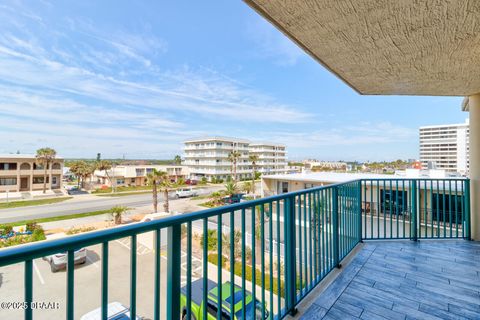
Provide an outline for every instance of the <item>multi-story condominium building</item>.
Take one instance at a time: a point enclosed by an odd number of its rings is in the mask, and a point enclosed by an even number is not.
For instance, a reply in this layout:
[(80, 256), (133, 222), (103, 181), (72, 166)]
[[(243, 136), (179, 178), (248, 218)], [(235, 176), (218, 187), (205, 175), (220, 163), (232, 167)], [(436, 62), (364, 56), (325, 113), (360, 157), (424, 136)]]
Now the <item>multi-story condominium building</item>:
[(199, 179), (204, 177), (211, 181), (212, 178), (221, 179), (226, 179), (233, 174), (233, 166), (228, 157), (231, 152), (235, 151), (239, 152), (240, 156), (237, 162), (236, 171), (238, 179), (244, 179), (251, 178), (252, 172), (252, 166), (249, 155), (258, 155), (257, 167), (257, 171), (263, 174), (285, 173), (286, 169), (286, 148), (282, 145), (270, 143), (253, 143), (247, 140), (234, 138), (220, 137), (207, 137), (203, 138), (195, 139), (185, 141), (184, 154), (185, 159), (184, 164), (189, 167), (192, 178)]
[[(36, 163), (35, 155), (19, 154), (8, 154), (6, 155), (0, 155), (0, 192), (30, 192), (43, 190), (44, 184), (44, 168), (40, 165)], [(46, 186), (48, 190), (62, 189), (62, 177), (64, 161), (63, 158), (57, 157), (47, 169)]]
[(249, 150), (251, 155), (256, 155), (259, 159), (256, 163), (258, 167), (258, 172), (262, 173), (262, 175), (267, 175), (281, 173), (285, 173), (287, 164), (286, 157), (286, 149), (285, 145), (279, 144), (275, 144), (264, 142), (260, 142), (258, 143), (250, 143)]
[(457, 172), (461, 174), (467, 174), (469, 170), (469, 125), (468, 120), (462, 124), (426, 126), (420, 127), (420, 159), (423, 169), (443, 169), (450, 172)]
[(104, 171), (96, 170), (94, 173), (96, 183), (106, 185), (110, 187), (112, 183), (116, 186), (144, 186), (147, 182), (146, 175), (150, 173), (155, 169), (159, 171), (167, 172), (168, 175), (172, 181), (176, 181), (181, 178), (185, 180), (188, 176), (188, 168), (180, 165), (117, 165), (110, 170)]

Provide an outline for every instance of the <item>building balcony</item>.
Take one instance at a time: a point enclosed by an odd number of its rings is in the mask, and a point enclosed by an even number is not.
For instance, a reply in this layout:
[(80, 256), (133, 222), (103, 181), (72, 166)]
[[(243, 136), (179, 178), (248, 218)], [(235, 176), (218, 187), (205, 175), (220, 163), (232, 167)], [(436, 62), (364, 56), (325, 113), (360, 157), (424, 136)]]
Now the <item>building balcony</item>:
[[(224, 308), (226, 312), (210, 315), (234, 318), (228, 307), (233, 296), (237, 304), (255, 302), (260, 319), (282, 319), (296, 313), (299, 319), (344, 318), (364, 319), (449, 318), (479, 319), (480, 315), (480, 243), (470, 241), (470, 212), (469, 179), (376, 179), (372, 180), (358, 180), (282, 194), (142, 223), (133, 223), (125, 226), (0, 250), (0, 269), (3, 281), (1, 289), (8, 301), (21, 303), (22, 308), (5, 308), (0, 311), (1, 318), (9, 319), (54, 318), (78, 319), (92, 311), (96, 318), (105, 318), (113, 307), (136, 316), (154, 319), (178, 319), (198, 315), (196, 307), (206, 301), (216, 310)], [(41, 259), (53, 255), (60, 259), (67, 271), (51, 272), (49, 263)], [(85, 264), (78, 264), (76, 250), (86, 248)], [(54, 303), (52, 309), (39, 309), (37, 304), (42, 301)], [(200, 239), (208, 236), (217, 238), (215, 247)], [(212, 300), (213, 295), (223, 296), (223, 300)], [(258, 276), (251, 278), (253, 268)]]

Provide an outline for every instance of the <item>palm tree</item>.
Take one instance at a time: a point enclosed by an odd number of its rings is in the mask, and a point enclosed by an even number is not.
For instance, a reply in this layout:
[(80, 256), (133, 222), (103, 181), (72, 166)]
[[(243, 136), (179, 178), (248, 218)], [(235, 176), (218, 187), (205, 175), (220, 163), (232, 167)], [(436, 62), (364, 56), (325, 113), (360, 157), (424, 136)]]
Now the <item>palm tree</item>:
[(238, 187), (234, 182), (230, 181), (225, 185), (225, 191), (226, 195), (230, 196), (230, 197), (238, 193)]
[(256, 155), (251, 155), (250, 154), (249, 159), (252, 165), (252, 193), (255, 198), (255, 188), (256, 170), (256, 164), (259, 159), (260, 158)]
[(251, 182), (249, 181), (245, 182), (244, 182), (242, 186), (242, 191), (246, 192), (248, 194), (253, 191), (253, 187), (251, 186), (255, 185)]
[(180, 155), (176, 155), (174, 158), (174, 162), (176, 165), (180, 165), (182, 160)]
[(56, 156), (56, 152), (55, 150), (51, 148), (45, 147), (46, 148), (41, 148), (36, 151), (36, 161), (39, 165), (43, 166), (44, 170), (43, 189), (43, 193), (46, 193), (47, 171), (48, 166), (50, 165), (50, 170), (52, 169), (52, 165), (51, 164), (55, 158)]
[(128, 207), (122, 206), (115, 206), (110, 209), (110, 214), (113, 216), (115, 225), (116, 224), (121, 224), (122, 222), (122, 216), (128, 211)]
[(157, 187), (161, 180), (162, 180), (162, 175), (165, 173), (154, 169), (153, 168), (152, 172), (148, 173), (146, 177), (147, 179), (147, 184), (152, 186), (153, 198), (153, 205), (155, 214), (158, 210), (158, 192)]
[[(112, 189), (112, 193), (114, 192), (114, 188), (113, 184), (112, 179), (109, 174), (108, 171), (112, 169), (112, 162), (107, 160), (101, 160), (96, 163), (96, 169), (100, 171), (104, 171), (106, 176), (110, 183)], [(114, 175), (116, 174), (114, 173), (113, 173)]]
[(168, 199), (170, 189), (174, 186), (170, 180), (168, 174), (165, 172), (160, 172), (161, 176), (160, 186), (164, 193), (164, 211), (168, 213), (169, 213), (169, 197)]
[(237, 162), (241, 155), (241, 153), (237, 151), (233, 151), (229, 153), (228, 158), (228, 162), (229, 160), (232, 164), (232, 173), (234, 182), (237, 182), (237, 173), (236, 175), (237, 167)]

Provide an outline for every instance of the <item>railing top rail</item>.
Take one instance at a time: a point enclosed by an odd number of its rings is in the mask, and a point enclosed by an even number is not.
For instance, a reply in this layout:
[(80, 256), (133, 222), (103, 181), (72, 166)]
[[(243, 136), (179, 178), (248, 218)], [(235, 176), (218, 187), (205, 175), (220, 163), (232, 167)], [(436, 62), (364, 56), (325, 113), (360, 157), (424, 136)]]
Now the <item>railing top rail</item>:
[(42, 257), (60, 252), (77, 249), (83, 247), (94, 245), (134, 235), (166, 228), (171, 226), (204, 219), (239, 210), (251, 208), (255, 206), (282, 200), (292, 197), (325, 189), (330, 189), (338, 186), (345, 185), (359, 180), (355, 180), (336, 184), (312, 188), (284, 194), (271, 196), (265, 198), (209, 209), (168, 217), (162, 219), (107, 229), (64, 238), (55, 240), (38, 242), (0, 250), (0, 267), (28, 260)]

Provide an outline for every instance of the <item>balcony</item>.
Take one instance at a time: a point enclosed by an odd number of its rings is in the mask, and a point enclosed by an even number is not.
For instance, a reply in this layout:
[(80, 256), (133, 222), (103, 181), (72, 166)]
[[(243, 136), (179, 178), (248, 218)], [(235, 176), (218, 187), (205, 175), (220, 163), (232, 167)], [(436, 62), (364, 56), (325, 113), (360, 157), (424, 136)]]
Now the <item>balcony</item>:
[[(324, 317), (373, 319), (382, 317), (391, 318), (464, 317), (477, 319), (480, 315), (479, 284), (480, 244), (466, 240), (470, 239), (470, 210), (469, 179), (376, 179), (353, 181), (309, 189), (211, 209), (54, 240), (0, 250), (0, 269), (3, 279), (1, 290), (8, 292), (8, 300), (24, 302), (25, 309), (0, 309), (0, 317), (10, 319), (40, 317), (76, 319), (98, 307), (98, 317), (107, 318), (108, 304), (117, 301), (126, 306), (131, 314), (154, 319), (179, 319), (183, 312), (185, 319), (198, 315), (197, 305), (207, 300), (211, 310), (203, 309), (203, 320), (212, 309), (221, 310), (215, 316), (233, 319), (234, 313), (250, 320), (246, 313), (250, 302), (255, 301), (259, 318), (281, 319), (300, 311), (300, 317), (319, 319)], [(39, 258), (65, 252), (66, 272), (49, 273), (44, 262)], [(86, 247), (88, 252), (85, 265), (75, 266), (75, 250)], [(41, 301), (58, 302), (58, 308), (40, 311), (35, 303)], [(230, 299), (246, 307), (230, 310)], [(224, 297), (223, 302), (211, 298), (218, 295)]]

